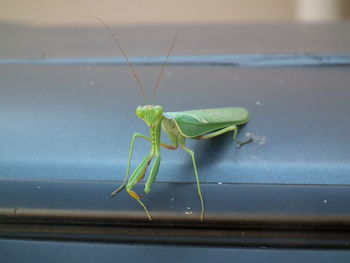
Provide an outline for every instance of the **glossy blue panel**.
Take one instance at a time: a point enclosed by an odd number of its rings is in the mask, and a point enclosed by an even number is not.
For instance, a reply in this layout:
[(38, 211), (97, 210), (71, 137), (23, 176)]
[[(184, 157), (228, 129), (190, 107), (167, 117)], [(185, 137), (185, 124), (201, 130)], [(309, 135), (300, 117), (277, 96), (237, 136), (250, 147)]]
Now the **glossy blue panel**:
[[(251, 113), (251, 121), (240, 131), (239, 138), (244, 139), (247, 132), (266, 140), (265, 144), (253, 143), (244, 146), (237, 152), (229, 134), (207, 141), (189, 141), (188, 145), (197, 155), (201, 182), (250, 183), (350, 184), (350, 124), (349, 120), (350, 112), (350, 69), (346, 67), (277, 67), (253, 68), (206, 66), (168, 66), (157, 95), (157, 103), (163, 105), (166, 111), (185, 110), (203, 108), (238, 106), (247, 108)], [(146, 125), (133, 114), (136, 106), (143, 103), (143, 99), (128, 68), (124, 66), (18, 66), (2, 65), (0, 72), (0, 177), (10, 179), (64, 179), (121, 180), (124, 175), (131, 136), (135, 132), (148, 133)], [(158, 181), (195, 182), (190, 158), (185, 152), (164, 150)], [(136, 68), (148, 94), (150, 94), (160, 67), (142, 66)], [(134, 155), (135, 165), (149, 150), (148, 142), (138, 141)]]

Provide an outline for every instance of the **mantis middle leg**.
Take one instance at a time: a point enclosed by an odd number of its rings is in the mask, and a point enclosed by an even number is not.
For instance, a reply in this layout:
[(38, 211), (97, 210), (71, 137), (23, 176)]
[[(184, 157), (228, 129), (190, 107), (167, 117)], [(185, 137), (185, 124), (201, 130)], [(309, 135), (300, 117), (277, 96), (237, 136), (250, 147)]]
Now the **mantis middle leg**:
[(189, 153), (192, 159), (194, 169), (197, 185), (197, 189), (199, 197), (201, 204), (201, 221), (203, 221), (204, 217), (204, 203), (201, 191), (199, 177), (198, 175), (196, 163), (194, 153), (191, 149), (187, 148), (185, 145), (181, 145), (182, 149), (188, 153)]

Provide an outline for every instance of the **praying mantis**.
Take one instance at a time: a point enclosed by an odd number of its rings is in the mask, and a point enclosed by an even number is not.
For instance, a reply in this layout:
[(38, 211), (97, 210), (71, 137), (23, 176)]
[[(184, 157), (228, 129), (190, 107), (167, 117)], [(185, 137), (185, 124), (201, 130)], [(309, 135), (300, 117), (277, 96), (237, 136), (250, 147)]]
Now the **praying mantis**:
[[(132, 137), (128, 158), (126, 173), (122, 183), (110, 196), (114, 196), (123, 189), (125, 188), (129, 195), (135, 199), (143, 208), (149, 220), (153, 219), (146, 206), (141, 200), (142, 195), (137, 194), (133, 189), (145, 176), (147, 170), (153, 161), (149, 176), (145, 184), (144, 193), (150, 193), (152, 186), (156, 179), (159, 169), (161, 161), (161, 155), (160, 148), (163, 147), (167, 149), (175, 150), (179, 147), (189, 154), (192, 160), (195, 177), (197, 185), (197, 190), (201, 206), (201, 211), (200, 220), (203, 221), (205, 208), (196, 164), (195, 153), (186, 146), (186, 139), (209, 139), (223, 134), (229, 132), (233, 132), (233, 138), (235, 142), (236, 140), (239, 125), (243, 125), (249, 121), (249, 112), (243, 108), (237, 107), (206, 109), (184, 111), (172, 112), (164, 112), (163, 106), (157, 105), (143, 105), (136, 108), (136, 115), (146, 123), (150, 131), (150, 136), (144, 135), (140, 133), (134, 133)], [(147, 155), (130, 175), (130, 169), (135, 140), (138, 138), (151, 142), (151, 149), (149, 154)], [(126, 53), (115, 35), (103, 21), (99, 19), (106, 29), (111, 35), (124, 56), (142, 94), (146, 99), (146, 94)], [(175, 42), (179, 34), (179, 29), (170, 47), (153, 91), (152, 98), (154, 98), (160, 82), (166, 64), (172, 50)], [(172, 144), (168, 144), (161, 141), (161, 128), (167, 134)]]

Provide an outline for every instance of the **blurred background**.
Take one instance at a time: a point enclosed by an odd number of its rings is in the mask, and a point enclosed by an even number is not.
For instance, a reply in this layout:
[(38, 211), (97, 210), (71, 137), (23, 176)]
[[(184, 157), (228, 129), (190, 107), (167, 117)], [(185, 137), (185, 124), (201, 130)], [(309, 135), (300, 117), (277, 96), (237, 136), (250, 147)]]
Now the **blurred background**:
[(126, 1), (110, 0), (63, 0), (59, 1), (49, 0), (0, 0), (0, 23), (18, 23), (42, 25), (89, 24), (96, 24), (96, 17), (100, 17), (111, 24), (151, 24), (222, 23), (279, 23), (302, 22), (332, 22), (350, 19), (350, 1), (346, 0), (218, 0), (214, 1), (208, 0), (146, 0), (130, 0)]

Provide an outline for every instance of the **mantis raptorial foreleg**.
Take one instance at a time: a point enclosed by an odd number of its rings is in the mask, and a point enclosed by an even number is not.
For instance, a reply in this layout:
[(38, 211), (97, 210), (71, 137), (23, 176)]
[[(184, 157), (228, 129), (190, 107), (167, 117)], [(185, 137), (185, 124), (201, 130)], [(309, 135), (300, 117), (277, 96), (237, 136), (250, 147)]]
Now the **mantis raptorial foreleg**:
[[(156, 178), (159, 168), (161, 159), (159, 154), (154, 155), (152, 153), (146, 156), (143, 160), (137, 167), (131, 175), (129, 181), (128, 179), (130, 172), (131, 163), (134, 146), (135, 140), (137, 138), (142, 138), (148, 141), (152, 142), (152, 138), (147, 136), (140, 133), (135, 133), (132, 137), (131, 144), (128, 157), (128, 163), (126, 173), (122, 183), (115, 191), (110, 194), (113, 196), (115, 195), (125, 187), (127, 191), (133, 198), (137, 200), (139, 204), (143, 207), (149, 219), (152, 220), (148, 210), (141, 200), (141, 196), (132, 190), (135, 185), (141, 180), (142, 180), (145, 175), (147, 169), (151, 162), (154, 157), (156, 157), (150, 173), (150, 175), (145, 185), (144, 193), (149, 193), (152, 186)], [(161, 142), (160, 146), (170, 149), (174, 150), (178, 148), (178, 144), (173, 145), (169, 145)]]
[[(131, 144), (128, 157), (128, 161), (126, 173), (122, 183), (115, 191), (111, 193), (111, 197), (115, 195), (125, 187), (130, 173), (131, 161), (134, 147), (134, 143), (136, 138), (142, 138), (146, 140), (151, 142), (152, 141), (151, 137), (149, 137), (140, 133), (134, 133), (132, 137)], [(179, 146), (175, 145), (170, 145), (161, 142), (161, 146), (166, 148), (175, 150)]]
[(161, 159), (160, 155), (157, 155), (151, 170), (147, 181), (145, 185), (144, 193), (149, 193), (154, 182), (157, 176), (161, 160)]
[(126, 187), (127, 192), (135, 199), (139, 202), (139, 203), (144, 209), (149, 219), (152, 220), (152, 219), (148, 211), (148, 210), (141, 200), (140, 200), (142, 196), (138, 195), (135, 191), (132, 190), (135, 185), (143, 178), (149, 165), (153, 159), (154, 155), (150, 154), (146, 156), (136, 169), (134, 171), (130, 177), (130, 179), (127, 184)]
[(137, 167), (131, 175), (126, 186), (126, 189), (132, 189), (138, 182), (142, 180), (145, 174), (147, 169), (151, 162), (154, 157), (154, 155), (150, 154), (149, 153)]
[(111, 196), (113, 196), (115, 195), (125, 187), (127, 182), (128, 177), (130, 172), (130, 168), (131, 162), (134, 146), (134, 142), (137, 137), (143, 138), (147, 140), (151, 139), (150, 138), (142, 134), (138, 133), (134, 133), (132, 137), (131, 144), (128, 157), (128, 161), (126, 173), (122, 183), (115, 191), (111, 193)]

